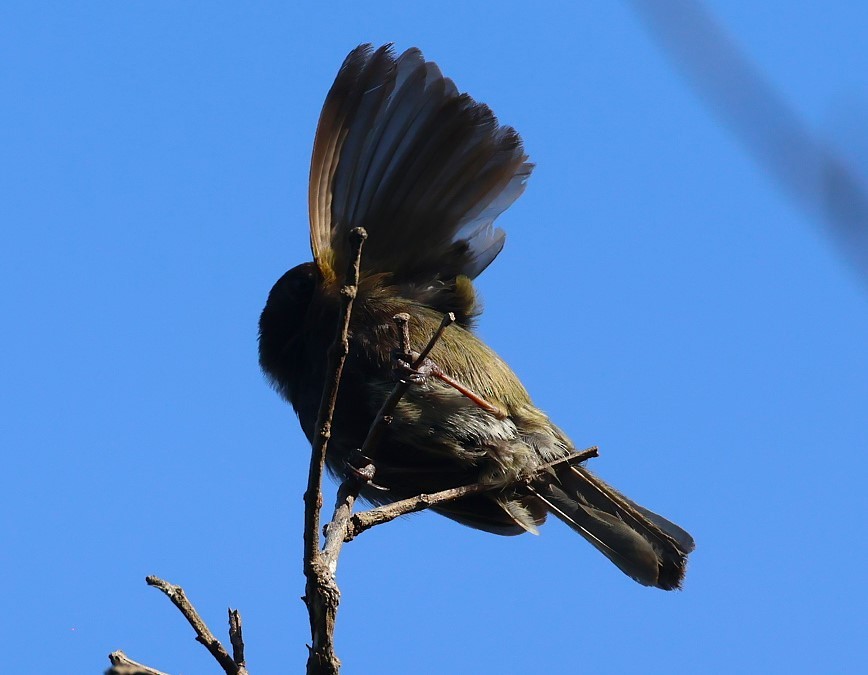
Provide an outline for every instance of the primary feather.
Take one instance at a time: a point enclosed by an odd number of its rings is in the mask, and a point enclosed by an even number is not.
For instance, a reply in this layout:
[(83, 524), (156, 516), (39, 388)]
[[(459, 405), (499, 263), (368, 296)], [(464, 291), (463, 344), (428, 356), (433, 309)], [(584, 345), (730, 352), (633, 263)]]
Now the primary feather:
[(495, 219), (522, 193), (531, 169), (516, 131), (500, 125), (488, 107), (459, 92), (450, 79), (444, 77), (435, 64), (425, 61), (420, 51), (412, 48), (396, 58), (388, 45), (375, 50), (363, 44), (348, 55), (325, 101), (316, 134), (312, 158), (309, 193), (312, 247), (315, 260), (324, 276), (331, 279), (346, 264), (348, 231), (357, 226), (365, 227), (368, 233), (363, 262), (363, 273), (387, 272), (396, 281), (414, 283), (477, 276), (501, 250), (505, 234), (492, 226)]

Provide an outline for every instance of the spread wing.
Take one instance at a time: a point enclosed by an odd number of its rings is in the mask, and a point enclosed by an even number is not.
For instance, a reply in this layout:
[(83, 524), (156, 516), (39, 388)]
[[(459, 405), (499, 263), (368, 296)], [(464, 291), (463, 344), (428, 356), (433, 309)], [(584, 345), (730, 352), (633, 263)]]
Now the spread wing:
[(343, 271), (348, 253), (347, 238), (349, 230), (360, 225), (368, 231), (362, 262), (363, 273), (389, 273), (396, 282), (418, 284), (436, 279), (449, 280), (461, 274), (474, 279), (501, 251), (506, 234), (492, 223), (519, 197), (532, 170), (517, 132), (499, 124), (488, 107), (457, 91), (452, 81), (442, 75), (435, 63), (426, 62), (419, 49), (410, 49), (396, 58), (389, 45), (375, 49), (363, 44), (348, 54), (326, 99), (318, 125), (312, 158), (309, 191), (311, 242), (314, 257), (325, 278), (334, 279), (336, 270)]

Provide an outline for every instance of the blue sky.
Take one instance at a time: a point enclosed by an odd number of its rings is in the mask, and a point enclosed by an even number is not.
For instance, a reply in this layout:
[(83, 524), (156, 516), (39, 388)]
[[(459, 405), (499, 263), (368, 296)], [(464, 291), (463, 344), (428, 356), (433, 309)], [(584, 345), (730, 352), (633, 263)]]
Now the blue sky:
[[(0, 248), (1, 374), (0, 570), (4, 578), (4, 672), (99, 673), (113, 649), (172, 673), (217, 672), (176, 610), (142, 580), (151, 573), (183, 585), (214, 630), (225, 636), (225, 607), (242, 610), (251, 673), (301, 672), (308, 635), (300, 562), (302, 509), (308, 450), (290, 409), (267, 388), (256, 362), (256, 322), (268, 290), (283, 271), (308, 258), (306, 198), (309, 153), (321, 102), (346, 52), (365, 41), (421, 47), (454, 81), (520, 131), (537, 167), (525, 194), (499, 221), (509, 234), (505, 250), (478, 282), (486, 307), (479, 332), (512, 364), (540, 406), (581, 446), (601, 446), (592, 468), (627, 494), (685, 526), (698, 540), (682, 593), (640, 588), (557, 521), (544, 526), (540, 537), (496, 538), (424, 513), (369, 532), (343, 550), (337, 646), (347, 673), (541, 673), (852, 672), (865, 663), (866, 455), (868, 448), (868, 282), (740, 144), (676, 70), (627, 3), (398, 3), (11, 3), (0, 7)], [(868, 9), (851, 2), (709, 3), (716, 16), (809, 127), (864, 164)]]

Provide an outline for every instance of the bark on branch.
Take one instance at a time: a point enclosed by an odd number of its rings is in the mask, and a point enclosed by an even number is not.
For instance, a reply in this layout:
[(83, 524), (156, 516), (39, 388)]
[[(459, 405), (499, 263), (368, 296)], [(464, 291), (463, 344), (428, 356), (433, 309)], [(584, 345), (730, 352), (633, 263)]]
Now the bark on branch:
[(362, 249), (367, 234), (363, 228), (353, 228), (350, 238), (350, 263), (341, 292), (342, 301), (335, 340), (330, 350), (327, 374), (316, 425), (317, 433), (312, 446), (308, 483), (304, 498), (305, 507), (304, 528), (304, 571), (306, 583), (304, 600), (308, 609), (311, 633), (307, 671), (309, 675), (337, 675), (341, 662), (335, 653), (333, 640), (335, 619), (340, 597), (340, 591), (319, 547), (320, 533), (320, 511), (323, 501), (321, 487), (327, 448), (331, 433), (331, 426), (344, 364), (349, 351), (349, 328), (353, 303), (357, 293)]

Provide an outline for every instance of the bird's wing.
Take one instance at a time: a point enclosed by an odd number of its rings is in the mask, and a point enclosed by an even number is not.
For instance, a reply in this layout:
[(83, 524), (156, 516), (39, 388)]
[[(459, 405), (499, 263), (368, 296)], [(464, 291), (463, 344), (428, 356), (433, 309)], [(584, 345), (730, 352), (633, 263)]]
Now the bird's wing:
[(488, 107), (459, 92), (451, 80), (443, 76), (434, 62), (426, 62), (419, 49), (410, 49), (396, 58), (388, 45), (375, 50), (363, 44), (348, 54), (326, 99), (318, 124), (312, 158), (309, 191), (311, 243), (315, 261), (327, 280), (343, 273), (348, 253), (347, 234), (359, 225), (369, 232), (361, 264), (364, 274), (387, 273), (399, 284), (422, 284), (463, 275), (474, 279), (501, 251), (506, 234), (492, 223), (519, 196), (532, 169), (516, 131), (500, 125)]

